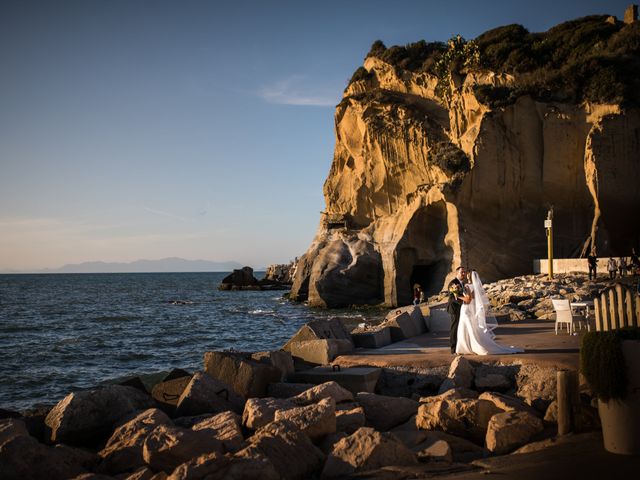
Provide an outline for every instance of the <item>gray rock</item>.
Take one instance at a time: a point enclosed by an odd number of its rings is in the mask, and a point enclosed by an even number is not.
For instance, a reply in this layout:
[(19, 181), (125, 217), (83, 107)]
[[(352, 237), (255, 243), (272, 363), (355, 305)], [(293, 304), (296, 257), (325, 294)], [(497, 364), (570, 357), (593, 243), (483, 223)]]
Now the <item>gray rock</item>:
[(280, 382), (276, 383), (270, 383), (268, 386), (267, 393), (268, 397), (279, 398), (287, 398), (295, 396), (313, 387), (315, 385), (308, 383), (283, 383)]
[(273, 466), (280, 478), (285, 478), (295, 480), (308, 478), (321, 467), (324, 460), (324, 455), (311, 441), (308, 436), (296, 429), (286, 430), (276, 433), (263, 428), (250, 438), (250, 445), (235, 455), (245, 458), (255, 458), (266, 457)]
[(241, 422), (241, 417), (233, 411), (225, 411), (211, 417), (204, 419), (192, 426), (192, 431), (205, 431), (211, 433), (214, 437), (222, 442), (227, 452), (235, 452), (244, 447), (244, 437), (242, 433)]
[(23, 420), (15, 418), (8, 418), (0, 420), (0, 445), (13, 438), (17, 436), (29, 436), (29, 433)]
[(392, 397), (363, 392), (356, 394), (356, 400), (364, 409), (367, 424), (372, 426), (376, 429), (382, 431), (386, 431), (406, 421), (407, 419), (416, 414), (419, 405), (417, 401), (411, 399), (400, 397)]
[(470, 362), (462, 356), (456, 356), (452, 362), (447, 376), (440, 388), (438, 393), (443, 393), (452, 388), (465, 388), (470, 389), (472, 388), (475, 374), (474, 369)]
[(145, 439), (143, 447), (143, 457), (146, 463), (153, 469), (170, 473), (181, 464), (201, 455), (212, 453), (223, 453), (223, 444), (207, 431), (194, 431), (175, 426), (159, 425)]
[(250, 429), (258, 429), (268, 424), (274, 420), (276, 411), (281, 410), (286, 410), (298, 406), (289, 399), (277, 399), (268, 397), (266, 398), (251, 398), (246, 402), (242, 418), (243, 425)]
[(272, 366), (251, 359), (249, 354), (230, 352), (206, 352), (204, 356), (205, 373), (222, 382), (231, 386), (234, 391), (245, 398), (260, 397), (266, 396), (268, 383), (279, 382), (282, 375), (281, 370)]
[(416, 424), (419, 428), (427, 430), (441, 430), (447, 433), (469, 439), (479, 444), (483, 444), (489, 420), (493, 415), (502, 411), (491, 402), (487, 400), (462, 399), (460, 400), (442, 400), (437, 402), (427, 403), (420, 406), (416, 420)]
[(485, 391), (504, 392), (509, 390), (512, 386), (512, 382), (505, 375), (497, 374), (487, 374), (483, 376), (476, 376), (474, 383), (477, 390), (481, 391)]
[(58, 442), (86, 444), (92, 442), (96, 442), (110, 434), (117, 421), (138, 410), (144, 410), (154, 407), (154, 403), (151, 397), (134, 388), (115, 385), (110, 385), (102, 388), (71, 393), (57, 404), (49, 413), (45, 419), (45, 423), (49, 430), (49, 439), (54, 442)]
[(159, 425), (170, 425), (171, 421), (167, 415), (158, 409), (149, 409), (139, 414), (117, 427), (99, 454), (102, 459), (99, 471), (115, 474), (136, 469), (145, 465), (143, 457), (143, 445), (147, 435)]
[(206, 374), (200, 372), (196, 372), (189, 383), (184, 390), (177, 403), (176, 412), (177, 416), (192, 416), (207, 413), (219, 413), (224, 411), (231, 410), (238, 412), (242, 412), (244, 407), (244, 399), (235, 392), (231, 386)]
[(0, 476), (5, 480), (45, 479), (50, 480), (63, 480), (87, 473), (87, 469), (82, 465), (76, 455), (70, 454), (68, 449), (59, 449), (43, 445), (31, 436), (18, 435), (10, 438), (0, 445)]
[(496, 414), (492, 417), (488, 425), (486, 436), (486, 444), (488, 449), (495, 454), (505, 454), (529, 442), (532, 437), (543, 430), (543, 424), (541, 420), (535, 416), (527, 412), (519, 411), (513, 411)]
[(407, 448), (391, 433), (380, 433), (371, 428), (364, 427), (359, 429), (351, 435), (338, 441), (335, 445), (325, 464), (322, 474), (322, 478), (344, 477), (359, 472), (395, 465), (417, 465), (416, 455)]
[(315, 403), (324, 398), (332, 398), (337, 403), (354, 400), (353, 394), (348, 390), (339, 385), (338, 382), (330, 381), (312, 387), (290, 399), (298, 405), (307, 405), (311, 403)]
[(279, 410), (275, 412), (275, 422), (286, 421), (294, 425), (299, 430), (306, 434), (309, 438), (313, 440), (332, 433), (336, 433), (336, 421), (335, 400), (331, 397), (321, 399), (317, 404), (285, 410)]

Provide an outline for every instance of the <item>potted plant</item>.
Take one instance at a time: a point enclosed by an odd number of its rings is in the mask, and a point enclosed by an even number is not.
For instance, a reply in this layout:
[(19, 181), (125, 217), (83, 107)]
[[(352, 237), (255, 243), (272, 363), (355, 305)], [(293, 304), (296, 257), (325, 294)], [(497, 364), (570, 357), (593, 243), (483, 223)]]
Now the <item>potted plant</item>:
[(583, 338), (581, 350), (581, 371), (598, 398), (598, 409), (603, 431), (604, 447), (608, 452), (631, 455), (640, 455), (640, 328), (625, 328), (617, 330), (602, 332), (589, 332)]

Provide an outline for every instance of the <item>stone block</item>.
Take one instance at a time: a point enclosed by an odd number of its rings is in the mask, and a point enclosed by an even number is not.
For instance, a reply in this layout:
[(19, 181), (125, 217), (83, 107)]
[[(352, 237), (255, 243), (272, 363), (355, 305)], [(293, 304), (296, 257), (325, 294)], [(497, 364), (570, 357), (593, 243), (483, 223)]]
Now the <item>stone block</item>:
[(352, 342), (350, 334), (340, 319), (332, 319), (330, 320), (314, 320), (302, 326), (287, 343), (283, 346), (283, 350), (289, 351), (287, 346), (292, 343), (323, 339), (346, 340)]
[(451, 325), (451, 320), (450, 316), (447, 311), (443, 308), (431, 308), (429, 315), (426, 321), (429, 332), (449, 332)]
[(158, 403), (160, 408), (167, 413), (173, 415), (180, 397), (191, 380), (191, 375), (168, 379), (156, 384), (151, 391), (151, 395)]
[(282, 374), (280, 369), (251, 359), (250, 354), (231, 352), (214, 352), (205, 352), (204, 360), (205, 373), (231, 386), (235, 392), (246, 398), (266, 396), (268, 383), (279, 382)]
[(295, 396), (305, 391), (314, 386), (313, 384), (307, 383), (291, 383), (279, 382), (277, 383), (270, 383), (268, 386), (267, 393), (268, 397), (279, 398), (287, 398)]
[(176, 408), (176, 414), (179, 416), (193, 416), (208, 413), (220, 413), (228, 410), (232, 410), (238, 413), (242, 412), (244, 408), (244, 399), (233, 390), (231, 386), (202, 372), (196, 372), (187, 386), (184, 390), (179, 399)]
[(353, 343), (356, 347), (365, 348), (379, 348), (387, 345), (391, 343), (391, 332), (389, 327), (383, 327), (378, 330), (363, 332), (352, 334)]
[(287, 343), (284, 348), (291, 353), (292, 356), (313, 364), (324, 365), (328, 364), (339, 355), (347, 354), (353, 351), (353, 344), (351, 340), (337, 339), (318, 339), (311, 340), (292, 342)]
[(386, 431), (403, 423), (413, 416), (417, 414), (419, 404), (417, 401), (403, 397), (395, 397), (379, 395), (372, 393), (361, 392), (356, 395), (356, 401), (361, 405), (364, 410), (367, 424), (381, 431)]
[(414, 322), (408, 312), (402, 312), (385, 320), (383, 325), (389, 327), (391, 339), (392, 342), (398, 342), (417, 335), (420, 333), (414, 326)]
[(45, 420), (49, 435), (49, 440), (53, 442), (62, 442), (72, 444), (77, 443), (85, 445), (98, 442), (110, 434), (116, 422), (137, 410), (143, 410), (154, 407), (154, 403), (151, 397), (135, 388), (116, 385), (109, 385), (101, 388), (70, 393), (50, 411)]
[(278, 369), (281, 371), (281, 381), (285, 381), (289, 375), (293, 374), (295, 370), (292, 356), (290, 352), (281, 350), (276, 351), (262, 352), (257, 352), (251, 355), (252, 359), (260, 362), (265, 363)]
[(296, 372), (292, 378), (296, 381), (318, 384), (333, 381), (337, 383), (354, 394), (361, 392), (366, 392), (373, 393), (378, 380), (382, 372), (382, 369), (373, 367), (358, 367), (339, 369), (333, 369), (329, 367), (317, 367), (312, 369)]

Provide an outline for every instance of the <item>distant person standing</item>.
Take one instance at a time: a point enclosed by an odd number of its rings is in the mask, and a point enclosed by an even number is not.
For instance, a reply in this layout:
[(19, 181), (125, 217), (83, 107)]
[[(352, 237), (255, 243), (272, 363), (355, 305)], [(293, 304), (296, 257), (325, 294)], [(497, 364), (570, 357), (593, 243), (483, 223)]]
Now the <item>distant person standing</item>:
[(620, 277), (624, 277), (626, 275), (626, 271), (627, 267), (626, 258), (623, 256), (619, 258), (618, 264), (618, 268)]
[(413, 290), (413, 305), (417, 305), (423, 301), (424, 299), (424, 292), (423, 292), (421, 287), (419, 284), (415, 284)]
[(607, 264), (607, 268), (609, 273), (609, 278), (611, 279), (615, 279), (616, 275), (617, 268), (617, 264), (616, 260), (612, 257), (610, 257)]
[(588, 262), (589, 274), (589, 280), (596, 280), (597, 276), (597, 257), (595, 251), (592, 251), (588, 257), (587, 258)]

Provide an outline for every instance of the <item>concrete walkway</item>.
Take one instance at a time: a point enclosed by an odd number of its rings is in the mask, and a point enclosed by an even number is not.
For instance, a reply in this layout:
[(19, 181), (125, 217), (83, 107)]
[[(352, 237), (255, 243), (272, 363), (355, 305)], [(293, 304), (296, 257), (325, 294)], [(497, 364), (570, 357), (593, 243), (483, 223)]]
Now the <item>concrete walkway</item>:
[[(555, 322), (546, 320), (529, 320), (500, 325), (495, 331), (497, 342), (504, 345), (511, 345), (524, 348), (525, 352), (521, 354), (476, 356), (472, 355), (464, 355), (470, 360), (486, 362), (517, 363), (533, 363), (538, 365), (572, 369), (579, 369), (579, 350), (582, 333), (571, 336), (565, 331), (555, 335), (554, 328)], [(379, 367), (400, 366), (431, 367), (449, 365), (454, 357), (450, 352), (448, 332), (436, 332), (421, 335), (377, 349), (356, 349), (353, 354), (340, 356), (332, 362), (342, 367), (363, 366), (375, 366)]]

